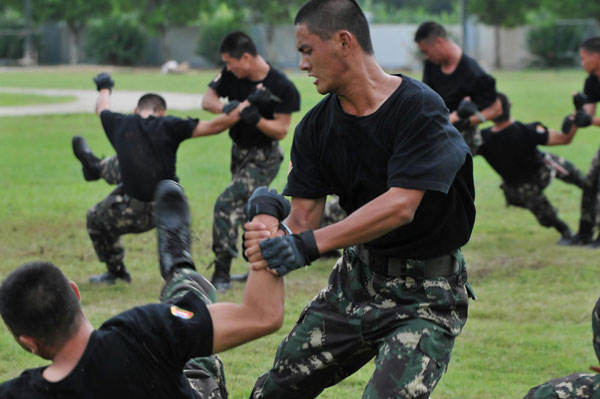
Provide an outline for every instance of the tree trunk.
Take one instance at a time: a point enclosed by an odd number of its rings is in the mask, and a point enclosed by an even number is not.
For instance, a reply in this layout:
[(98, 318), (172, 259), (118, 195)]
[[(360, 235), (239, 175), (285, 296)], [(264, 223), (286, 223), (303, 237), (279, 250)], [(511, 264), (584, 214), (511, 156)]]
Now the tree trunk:
[(171, 54), (170, 47), (167, 40), (167, 26), (163, 25), (162, 24), (159, 28), (160, 38), (160, 43), (163, 63), (167, 62), (167, 61), (171, 60)]
[(68, 30), (69, 36), (69, 60), (70, 64), (77, 64), (79, 60), (79, 52), (80, 38), (83, 27), (79, 26), (76, 24), (67, 23)]
[(495, 47), (494, 45), (495, 63), (494, 61), (496, 70), (497, 69), (501, 69), (502, 65), (501, 64), (501, 26), (497, 24), (494, 27)]

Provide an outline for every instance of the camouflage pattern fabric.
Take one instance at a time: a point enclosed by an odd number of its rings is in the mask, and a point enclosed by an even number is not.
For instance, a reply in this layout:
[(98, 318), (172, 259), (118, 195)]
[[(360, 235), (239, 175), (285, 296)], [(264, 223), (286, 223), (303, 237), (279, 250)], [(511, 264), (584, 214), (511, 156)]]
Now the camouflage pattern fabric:
[(370, 399), (399, 398), (428, 398), (448, 366), (454, 342), (466, 322), (468, 305), (466, 265), (460, 249), (452, 253), (461, 267), (455, 275), (430, 279), (424, 279), (424, 261), (407, 260), (407, 278), (390, 277), (374, 273), (356, 256), (353, 248), (348, 248), (337, 262), (330, 276), (329, 283), (302, 312), (296, 325), (279, 346), (272, 369), (257, 379), (251, 398), (315, 398), (323, 389), (336, 384), (375, 358), (375, 370), (361, 397)]
[(600, 178), (600, 150), (596, 152), (593, 158), (589, 169), (585, 177), (583, 185), (583, 190), (581, 204), (580, 232), (589, 233), (591, 234), (593, 229), (597, 224), (598, 212), (598, 199), (600, 196), (599, 188)]
[(503, 181), (501, 187), (505, 195), (507, 206), (512, 205), (530, 210), (542, 226), (549, 227), (554, 226), (558, 223), (564, 223), (559, 219), (557, 211), (548, 200), (543, 191), (550, 183), (554, 176), (568, 183), (577, 185), (581, 187), (582, 181), (581, 173), (573, 164), (566, 160), (553, 154), (546, 153), (544, 167), (540, 168), (537, 174), (527, 181), (515, 183), (506, 181)]
[(87, 211), (87, 229), (97, 255), (100, 261), (107, 263), (108, 269), (114, 272), (119, 272), (123, 262), (124, 254), (124, 249), (120, 241), (120, 236), (129, 233), (140, 233), (148, 231), (155, 227), (154, 220), (154, 202), (143, 202), (135, 199), (126, 194), (123, 188), (120, 184), (103, 200)]
[(100, 177), (105, 180), (108, 184), (115, 185), (121, 183), (121, 176), (119, 166), (119, 161), (116, 155), (111, 156), (103, 158), (100, 162)]
[(212, 249), (218, 259), (238, 257), (237, 245), (238, 231), (239, 226), (245, 222), (244, 207), (250, 196), (256, 187), (269, 185), (276, 176), (283, 159), (283, 151), (275, 140), (271, 147), (263, 148), (241, 148), (234, 143), (232, 146), (230, 167), (232, 176), (232, 180), (230, 184), (218, 198), (214, 206), (213, 223), (213, 242)]
[(565, 377), (551, 380), (543, 384), (530, 389), (523, 399), (596, 399), (600, 398), (600, 375), (579, 373), (575, 373)]
[(593, 341), (593, 345), (595, 353), (600, 363), (600, 297), (596, 303), (592, 313), (592, 323)]
[(345, 211), (341, 207), (339, 204), (339, 199), (337, 196), (333, 196), (327, 201), (325, 205), (324, 213), (322, 218), (321, 227), (327, 226), (333, 224), (342, 220), (347, 216)]
[[(195, 358), (188, 361), (184, 367), (184, 373), (194, 390), (199, 393), (201, 398), (214, 399), (226, 399), (228, 395), (225, 378), (223, 363), (219, 356), (213, 354), (212, 356), (200, 358)], [(213, 285), (209, 281), (193, 270), (188, 268), (177, 268), (170, 276), (163, 287), (160, 296), (161, 303), (173, 303), (191, 291), (207, 305), (216, 302), (216, 291)]]
[(478, 153), (479, 147), (483, 144), (483, 140), (479, 129), (476, 125), (459, 132), (465, 141), (471, 152), (474, 157)]

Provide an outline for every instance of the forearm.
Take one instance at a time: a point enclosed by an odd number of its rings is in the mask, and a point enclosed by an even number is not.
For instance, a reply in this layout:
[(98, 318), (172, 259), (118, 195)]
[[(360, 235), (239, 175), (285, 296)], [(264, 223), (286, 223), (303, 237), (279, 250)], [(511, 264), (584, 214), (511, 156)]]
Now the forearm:
[(363, 206), (341, 221), (315, 231), (315, 239), (320, 253), (367, 242), (382, 236), (401, 226), (411, 223), (424, 192), (417, 190), (407, 190), (396, 188), (392, 188), (386, 192)]
[(293, 233), (298, 234), (304, 231), (317, 229), (320, 226), (326, 202), (326, 197), (315, 199), (293, 198), (291, 202), (292, 206), (291, 212), (285, 222), (288, 227)]
[(286, 137), (289, 127), (289, 123), (282, 123), (281, 121), (274, 119), (272, 120), (261, 117), (256, 127), (260, 130), (266, 135), (274, 139), (278, 140), (282, 140)]
[(100, 90), (99, 93), (96, 103), (96, 115), (100, 115), (102, 111), (103, 111), (110, 108), (110, 95), (111, 93), (109, 89), (105, 88)]
[(218, 134), (234, 125), (239, 120), (238, 113), (232, 113), (230, 114), (226, 114), (220, 115), (211, 120), (207, 121), (199, 121), (198, 124), (194, 130), (192, 137), (206, 136), (211, 135)]
[(470, 123), (474, 126), (489, 120), (492, 120), (498, 117), (502, 112), (502, 108), (501, 103), (498, 98), (493, 104), (482, 110), (478, 112), (483, 118), (476, 114), (472, 115), (470, 118)]
[(216, 93), (213, 89), (209, 89), (203, 96), (202, 101), (202, 108), (207, 111), (213, 113), (218, 114), (222, 112), (224, 104), (221, 101)]

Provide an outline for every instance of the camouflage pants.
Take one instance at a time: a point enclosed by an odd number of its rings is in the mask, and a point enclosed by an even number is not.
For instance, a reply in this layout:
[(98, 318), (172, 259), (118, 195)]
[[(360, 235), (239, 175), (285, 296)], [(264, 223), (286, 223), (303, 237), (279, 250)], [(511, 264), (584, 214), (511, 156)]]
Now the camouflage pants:
[[(221, 359), (216, 354), (208, 357), (190, 359), (184, 367), (184, 373), (194, 390), (199, 393), (201, 398), (214, 399), (226, 399), (228, 396), (223, 365)], [(165, 284), (161, 292), (160, 299), (162, 303), (173, 303), (191, 291), (206, 304), (210, 304), (216, 302), (216, 293), (215, 289), (210, 282), (190, 268), (180, 268), (175, 270)]]
[(100, 177), (105, 180), (108, 184), (115, 185), (121, 183), (121, 176), (119, 166), (119, 161), (116, 155), (111, 156), (103, 158), (100, 163)]
[(126, 194), (123, 188), (120, 184), (103, 200), (87, 211), (87, 230), (99, 260), (106, 263), (109, 270), (118, 272), (122, 264), (124, 256), (124, 250), (119, 236), (130, 233), (140, 233), (148, 231), (155, 227), (154, 218), (154, 202), (143, 202), (135, 199)]
[(581, 208), (580, 227), (578, 231), (591, 234), (593, 229), (597, 225), (598, 211), (598, 199), (600, 195), (600, 148), (594, 156), (589, 169), (584, 180), (581, 204)]
[(530, 389), (523, 399), (596, 399), (600, 398), (600, 375), (579, 373), (575, 373), (568, 376), (551, 380), (545, 383)]
[(455, 339), (459, 334), (467, 319), (468, 301), (466, 287), (466, 265), (460, 249), (452, 253), (460, 265), (459, 272), (451, 276), (428, 279), (423, 278), (424, 266), (422, 261), (407, 260), (407, 278), (390, 277), (374, 273), (355, 255), (354, 248), (349, 248), (337, 262), (330, 276), (328, 286), (322, 290), (302, 312), (296, 325), (279, 346), (272, 369), (257, 379), (251, 398), (315, 398), (323, 389), (336, 384), (374, 358), (375, 370), (361, 397), (370, 399), (397, 398), (428, 398), (447, 368)]
[(483, 142), (479, 128), (477, 126), (473, 126), (466, 129), (460, 132), (461, 135), (465, 141), (471, 152), (474, 157), (478, 152), (479, 148)]
[(232, 182), (217, 199), (214, 208), (212, 233), (213, 237), (212, 249), (218, 259), (238, 257), (237, 242), (239, 226), (245, 222), (244, 207), (255, 188), (261, 186), (268, 186), (276, 176), (283, 159), (283, 153), (277, 142), (273, 142), (273, 146), (266, 148), (240, 148), (234, 143), (232, 147), (231, 158), (231, 166)]
[(582, 183), (582, 179), (580, 171), (570, 162), (553, 154), (545, 153), (545, 165), (539, 169), (538, 173), (527, 181), (515, 183), (503, 181), (501, 187), (505, 195), (507, 205), (512, 205), (524, 208), (530, 210), (542, 226), (549, 227), (556, 226), (560, 223), (565, 224), (559, 219), (557, 211), (548, 200), (543, 191), (550, 183), (554, 176), (568, 183), (581, 187)]
[(342, 220), (347, 216), (345, 211), (341, 207), (339, 204), (339, 198), (336, 196), (331, 197), (333, 198), (326, 202), (324, 212), (321, 223), (321, 227), (327, 226), (333, 224)]

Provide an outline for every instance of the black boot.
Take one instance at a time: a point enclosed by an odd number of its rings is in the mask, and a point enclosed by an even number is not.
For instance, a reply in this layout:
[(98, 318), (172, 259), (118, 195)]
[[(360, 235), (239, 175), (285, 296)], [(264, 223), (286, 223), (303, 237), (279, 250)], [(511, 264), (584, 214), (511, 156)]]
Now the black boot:
[(115, 284), (118, 279), (125, 281), (123, 282), (131, 283), (131, 276), (127, 270), (122, 262), (118, 262), (113, 264), (107, 264), (108, 269), (105, 273), (97, 275), (93, 275), (89, 277), (89, 282), (93, 284), (104, 284), (111, 285)]
[(225, 258), (217, 258), (214, 263), (215, 270), (210, 282), (214, 285), (218, 292), (224, 292), (231, 289), (232, 285), (231, 281), (230, 272), (232, 259), (230, 256)]
[(592, 234), (584, 232), (578, 232), (578, 233), (569, 237), (562, 237), (557, 243), (558, 245), (571, 246), (581, 246), (589, 244), (592, 240)]
[(158, 249), (161, 275), (166, 280), (172, 271), (178, 267), (187, 267), (195, 270), (190, 250), (190, 216), (188, 204), (182, 188), (179, 184), (171, 180), (164, 180), (159, 183), (155, 193), (155, 218), (158, 240)]
[(74, 154), (82, 164), (83, 175), (85, 180), (88, 181), (98, 180), (100, 177), (100, 159), (94, 155), (84, 138), (80, 136), (74, 136), (72, 139), (72, 145)]

